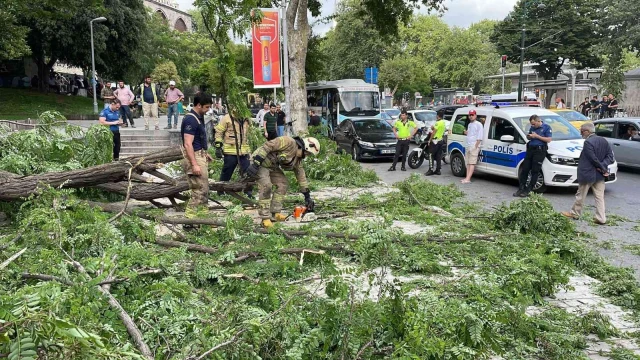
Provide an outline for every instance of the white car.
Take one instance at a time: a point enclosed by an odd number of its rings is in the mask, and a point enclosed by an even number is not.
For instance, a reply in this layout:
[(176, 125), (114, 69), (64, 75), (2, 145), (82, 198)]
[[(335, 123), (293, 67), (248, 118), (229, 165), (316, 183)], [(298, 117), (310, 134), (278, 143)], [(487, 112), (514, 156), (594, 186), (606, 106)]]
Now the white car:
[(386, 113), (391, 116), (393, 120), (397, 120), (398, 119), (401, 112), (399, 109), (392, 108), (388, 109), (383, 109), (380, 111)]
[[(527, 135), (530, 127), (529, 116), (536, 114), (552, 128), (552, 140), (548, 145), (548, 155), (543, 163), (541, 175), (532, 189), (537, 192), (544, 192), (547, 186), (568, 187), (577, 187), (577, 165), (584, 141), (577, 129), (566, 120), (554, 112), (537, 107), (506, 107), (496, 108), (487, 106), (475, 108), (478, 120), (484, 124), (484, 137), (478, 163), (475, 168), (475, 172), (482, 172), (517, 179), (520, 173), (521, 164), (526, 154)], [(460, 108), (454, 114), (449, 129), (447, 150), (453, 174), (460, 177), (466, 176), (466, 166), (464, 157), (466, 140), (464, 133), (469, 123), (468, 114), (469, 108)], [(609, 166), (610, 177), (608, 183), (616, 182), (618, 166), (615, 162)]]

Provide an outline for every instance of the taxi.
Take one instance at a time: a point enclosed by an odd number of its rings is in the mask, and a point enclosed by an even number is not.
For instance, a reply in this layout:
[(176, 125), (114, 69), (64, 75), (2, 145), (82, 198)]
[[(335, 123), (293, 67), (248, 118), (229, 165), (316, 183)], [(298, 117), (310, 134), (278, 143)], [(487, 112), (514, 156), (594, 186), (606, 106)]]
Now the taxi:
[(592, 121), (590, 119), (579, 112), (571, 109), (552, 109), (553, 112), (561, 116), (567, 120), (572, 125), (579, 130), (582, 124), (587, 123)]
[[(552, 140), (548, 145), (548, 155), (543, 163), (541, 175), (532, 190), (541, 194), (548, 186), (563, 187), (577, 187), (577, 169), (578, 161), (584, 142), (578, 130), (563, 117), (549, 110), (537, 107), (513, 106), (503, 106), (498, 107), (490, 106), (473, 107), (477, 114), (477, 121), (483, 123), (484, 134), (481, 151), (475, 171), (516, 179), (520, 178), (520, 166), (526, 155), (527, 134), (530, 128), (529, 117), (535, 114), (552, 127)], [(447, 149), (452, 171), (455, 176), (462, 177), (466, 176), (465, 152), (466, 136), (463, 134), (469, 123), (468, 112), (472, 107), (457, 109), (449, 127), (448, 144)], [(618, 164), (615, 162), (609, 166), (610, 177), (607, 182), (611, 183), (617, 180)]]

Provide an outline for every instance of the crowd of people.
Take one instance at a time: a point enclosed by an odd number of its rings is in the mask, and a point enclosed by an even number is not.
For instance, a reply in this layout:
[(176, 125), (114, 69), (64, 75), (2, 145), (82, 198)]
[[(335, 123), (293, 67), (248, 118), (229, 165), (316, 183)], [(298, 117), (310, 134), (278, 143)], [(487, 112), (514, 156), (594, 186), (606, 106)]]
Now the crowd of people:
[(598, 100), (598, 98), (595, 94), (592, 99), (586, 98), (584, 100), (579, 107), (579, 111), (585, 116), (589, 117), (593, 119), (600, 119), (610, 117), (614, 117), (617, 111), (619, 106), (618, 101), (613, 94), (603, 95), (601, 100)]

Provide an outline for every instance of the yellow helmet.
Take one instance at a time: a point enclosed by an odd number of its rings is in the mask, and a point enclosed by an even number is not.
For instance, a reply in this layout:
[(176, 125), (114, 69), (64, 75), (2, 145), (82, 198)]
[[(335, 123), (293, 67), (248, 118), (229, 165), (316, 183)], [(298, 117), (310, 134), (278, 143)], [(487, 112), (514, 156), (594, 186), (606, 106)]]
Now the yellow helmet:
[(316, 138), (312, 137), (308, 137), (303, 139), (304, 147), (304, 151), (314, 155), (315, 156), (319, 154), (320, 150), (320, 144), (319, 142)]

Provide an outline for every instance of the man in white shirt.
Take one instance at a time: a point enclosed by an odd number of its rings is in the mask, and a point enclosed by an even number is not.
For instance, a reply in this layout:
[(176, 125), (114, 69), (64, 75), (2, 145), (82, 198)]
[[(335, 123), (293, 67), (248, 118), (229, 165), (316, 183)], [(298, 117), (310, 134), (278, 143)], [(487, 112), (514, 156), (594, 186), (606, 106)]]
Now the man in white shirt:
[(258, 113), (256, 117), (256, 120), (260, 128), (262, 128), (263, 127), (264, 115), (270, 111), (269, 105), (267, 101), (266, 103), (265, 101), (263, 109), (261, 109)]
[(466, 178), (460, 181), (461, 183), (466, 184), (471, 182), (471, 178), (478, 160), (480, 150), (484, 134), (483, 131), (483, 125), (477, 119), (476, 111), (472, 109), (468, 112), (470, 121), (467, 130), (463, 132), (467, 137), (465, 153), (466, 171)]

